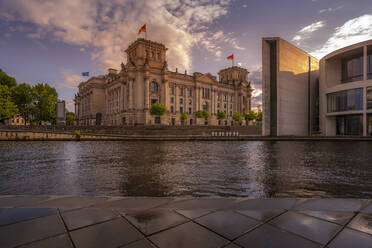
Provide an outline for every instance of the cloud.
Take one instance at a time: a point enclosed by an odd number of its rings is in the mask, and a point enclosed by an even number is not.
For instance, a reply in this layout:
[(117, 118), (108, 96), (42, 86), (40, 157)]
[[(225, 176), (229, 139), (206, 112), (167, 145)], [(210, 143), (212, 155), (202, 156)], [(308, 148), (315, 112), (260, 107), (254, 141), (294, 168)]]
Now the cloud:
[(65, 106), (68, 112), (73, 112), (74, 114), (75, 110), (75, 104), (73, 99), (65, 99), (65, 105), (67, 106)]
[(199, 1), (187, 0), (114, 0), (110, 1), (100, 0), (94, 0), (88, 1), (82, 0), (46, 1), (40, 0), (14, 0), (12, 1), (0, 1), (0, 18), (10, 21), (19, 21), (27, 23), (32, 23), (38, 28), (28, 36), (34, 39), (52, 39), (69, 44), (87, 47), (91, 47), (91, 58), (99, 62), (101, 69), (105, 70), (109, 67), (118, 68), (120, 64), (125, 58), (124, 49), (137, 38), (137, 31), (146, 22), (148, 31), (147, 35), (149, 39), (164, 43), (168, 48), (168, 63), (173, 67), (189, 69), (191, 65), (191, 48), (195, 45), (201, 46), (218, 57), (221, 51), (221, 43), (226, 43), (237, 49), (245, 49), (237, 44), (237, 40), (233, 37), (233, 33), (226, 34), (219, 30), (209, 30), (208, 26), (223, 16), (228, 14), (230, 0), (203, 0)]
[(319, 48), (309, 53), (313, 56), (320, 59), (320, 58), (329, 53), (340, 48), (357, 43), (367, 40), (372, 39), (372, 28), (371, 30), (372, 22), (372, 14), (368, 14), (350, 20), (346, 22), (341, 26), (335, 28), (335, 30), (325, 43)]
[(63, 78), (62, 82), (59, 82), (55, 84), (56, 88), (61, 89), (72, 89), (76, 90), (79, 83), (85, 81), (85, 79), (80, 75), (72, 74), (68, 71), (63, 71)]
[(253, 70), (249, 73), (249, 77), (248, 78), (251, 83), (251, 87), (253, 88), (252, 97), (252, 106), (254, 109), (261, 108), (262, 108), (262, 67), (260, 67), (258, 68)]
[(292, 41), (296, 42), (297, 44), (298, 46), (302, 40), (307, 39), (309, 38), (312, 33), (316, 31), (325, 26), (326, 23), (323, 21), (318, 21), (311, 24), (300, 29), (292, 39)]
[(338, 10), (343, 8), (343, 6), (339, 6), (335, 8), (331, 8), (323, 9), (319, 10), (319, 12), (320, 14), (326, 12), (330, 12)]

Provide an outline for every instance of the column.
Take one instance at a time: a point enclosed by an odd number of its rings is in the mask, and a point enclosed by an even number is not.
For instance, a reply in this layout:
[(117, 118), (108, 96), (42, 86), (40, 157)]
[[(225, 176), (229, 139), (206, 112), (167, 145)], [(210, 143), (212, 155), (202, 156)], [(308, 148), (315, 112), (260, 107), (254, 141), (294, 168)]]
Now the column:
[[(149, 80), (146, 76), (144, 79), (144, 109), (149, 109)], [(160, 85), (159, 86), (160, 88)]]
[(174, 103), (175, 107), (175, 113), (178, 113), (179, 111), (179, 86), (177, 85), (173, 86), (175, 87), (175, 99), (174, 97), (175, 105)]
[(202, 110), (202, 101), (203, 103), (202, 94), (202, 89), (200, 86), (198, 90), (199, 92), (199, 109)]
[(168, 93), (169, 85), (168, 80), (164, 80), (163, 83), (163, 99), (164, 105), (167, 109), (168, 111), (169, 109), (168, 110), (169, 107), (169, 100)]
[(133, 108), (133, 79), (129, 79), (129, 85), (128, 89), (129, 95), (129, 109), (132, 110)]

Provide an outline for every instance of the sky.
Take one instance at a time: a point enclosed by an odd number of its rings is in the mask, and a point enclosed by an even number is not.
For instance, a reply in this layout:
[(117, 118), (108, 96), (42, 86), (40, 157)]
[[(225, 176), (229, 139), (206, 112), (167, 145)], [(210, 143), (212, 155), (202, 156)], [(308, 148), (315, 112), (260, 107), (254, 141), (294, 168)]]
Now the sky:
[(198, 0), (56, 0), (52, 1), (40, 0), (0, 0), (0, 68), (21, 83), (25, 82), (33, 85), (37, 83), (47, 83), (56, 88), (60, 99), (66, 100), (68, 110), (73, 111), (73, 99), (77, 91), (77, 85), (86, 79), (81, 76), (82, 72), (89, 71), (91, 76), (105, 74), (108, 68), (120, 69), (120, 63), (126, 61), (125, 49), (140, 36), (136, 33), (143, 24), (147, 24), (147, 38), (165, 44), (167, 51), (168, 68), (173, 71), (177, 68), (190, 74), (196, 72), (217, 74), (219, 70), (231, 66), (231, 61), (226, 60), (227, 56), (234, 54), (236, 64), (249, 70), (253, 88), (253, 106), (261, 107), (261, 43), (263, 37), (280, 37), (290, 42), (319, 59), (336, 49), (372, 38), (372, 0)]

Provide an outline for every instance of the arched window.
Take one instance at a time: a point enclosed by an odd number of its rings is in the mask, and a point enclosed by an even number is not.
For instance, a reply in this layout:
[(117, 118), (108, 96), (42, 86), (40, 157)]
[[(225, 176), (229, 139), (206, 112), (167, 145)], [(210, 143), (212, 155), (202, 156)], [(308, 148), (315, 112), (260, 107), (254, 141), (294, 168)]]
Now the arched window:
[(204, 108), (202, 109), (208, 111), (208, 103), (207, 102), (203, 102), (202, 108)]
[(158, 92), (158, 84), (155, 82), (151, 82), (150, 85), (150, 91), (153, 92)]

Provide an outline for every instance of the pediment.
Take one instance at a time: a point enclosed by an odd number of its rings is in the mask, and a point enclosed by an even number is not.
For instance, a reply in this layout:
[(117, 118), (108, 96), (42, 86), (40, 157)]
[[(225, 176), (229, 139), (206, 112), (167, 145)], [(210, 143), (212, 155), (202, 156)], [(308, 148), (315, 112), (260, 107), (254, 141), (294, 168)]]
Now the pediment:
[(206, 83), (210, 83), (212, 84), (217, 82), (215, 77), (212, 75), (208, 73), (206, 74), (204, 74), (196, 79), (198, 80), (196, 81), (200, 81)]

